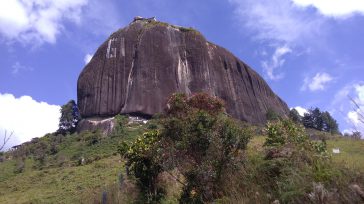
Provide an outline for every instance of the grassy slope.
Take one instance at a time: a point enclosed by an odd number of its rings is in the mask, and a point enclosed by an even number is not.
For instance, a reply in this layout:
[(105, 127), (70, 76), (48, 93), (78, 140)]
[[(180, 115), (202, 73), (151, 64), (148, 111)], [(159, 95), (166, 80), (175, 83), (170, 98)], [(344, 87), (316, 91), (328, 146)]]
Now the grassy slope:
[[(331, 140), (327, 140), (327, 147), (329, 152), (332, 156), (333, 161), (340, 165), (344, 165), (349, 168), (358, 170), (364, 172), (364, 140), (356, 140), (348, 138), (341, 137), (337, 137)], [(262, 146), (266, 138), (262, 136), (258, 136), (251, 139), (248, 148), (248, 152), (249, 156), (254, 156), (260, 153), (256, 153), (262, 150)], [(332, 151), (333, 148), (340, 148), (340, 154), (333, 154)]]
[[(59, 167), (52, 167), (42, 170), (35, 170), (31, 168), (33, 161), (27, 158), (25, 172), (18, 174), (14, 173), (16, 162), (12, 160), (0, 163), (0, 203), (77, 203), (88, 202), (86, 198), (93, 197), (95, 193), (99, 194), (106, 187), (118, 182), (118, 176), (120, 172), (124, 170), (122, 162), (119, 161), (119, 156), (111, 154), (115, 151), (115, 145), (118, 139), (109, 140), (111, 141), (106, 140), (102, 143), (94, 147), (80, 146), (75, 140), (60, 151), (63, 155), (86, 154), (103, 154), (102, 159), (83, 166)], [(334, 161), (340, 164), (344, 162), (348, 167), (353, 168), (364, 169), (364, 140), (354, 140), (342, 138), (338, 138), (333, 140), (328, 140), (328, 147), (330, 151), (334, 148), (340, 148), (341, 153), (333, 155)], [(263, 145), (266, 137), (260, 136), (256, 136), (250, 142), (248, 148), (248, 157), (251, 161), (262, 157)], [(132, 140), (137, 135), (141, 133), (144, 128), (128, 127), (128, 137), (123, 139)]]
[[(27, 170), (23, 173), (17, 175), (8, 179), (3, 180), (0, 185), (0, 190), (1, 194), (0, 199), (0, 203), (77, 203), (81, 203), (80, 199), (92, 189), (100, 189), (111, 183), (116, 182), (122, 165), (121, 164), (118, 156), (113, 156), (108, 158), (100, 160), (88, 165), (82, 166), (70, 167), (54, 168), (43, 170)], [(1, 165), (2, 167), (6, 165), (8, 169), (14, 165), (10, 162)]]
[(331, 153), (333, 148), (339, 148), (341, 153), (337, 154), (333, 154), (332, 157), (334, 161), (338, 163), (343, 164), (349, 168), (354, 169), (360, 170), (360, 171), (364, 172), (364, 140), (355, 140), (347, 138), (337, 138), (339, 139), (329, 140), (327, 141), (328, 149)]
[[(132, 125), (126, 129), (126, 133), (123, 137), (105, 138), (99, 143), (91, 146), (87, 145), (77, 139), (81, 135), (72, 135), (67, 137), (60, 146), (57, 154), (52, 156), (47, 156), (47, 164), (42, 171), (33, 167), (35, 163), (32, 158), (25, 159), (25, 168), (23, 173), (14, 173), (18, 162), (14, 160), (8, 160), (0, 164), (0, 203), (10, 203), (14, 204), (21, 203), (88, 203), (93, 202), (94, 197), (101, 197), (101, 195), (94, 195), (95, 193), (99, 194), (105, 189), (118, 182), (120, 173), (125, 174), (125, 170), (117, 152), (117, 146), (120, 141), (125, 140), (133, 140), (136, 136), (141, 134), (145, 130), (145, 126)], [(87, 159), (92, 158), (93, 162), (85, 165), (77, 165), (77, 160), (71, 158), (82, 156)], [(56, 159), (61, 156), (67, 158), (65, 162), (59, 166)], [(101, 157), (95, 160), (96, 155)]]

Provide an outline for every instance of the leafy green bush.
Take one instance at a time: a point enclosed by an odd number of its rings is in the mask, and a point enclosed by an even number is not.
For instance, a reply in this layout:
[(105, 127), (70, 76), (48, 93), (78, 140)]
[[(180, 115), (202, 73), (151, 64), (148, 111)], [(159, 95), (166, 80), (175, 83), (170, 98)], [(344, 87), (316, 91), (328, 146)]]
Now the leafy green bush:
[(266, 133), (267, 137), (264, 144), (265, 150), (264, 158), (252, 169), (254, 173), (250, 181), (258, 185), (266, 193), (283, 203), (318, 203), (317, 198), (319, 193), (327, 192), (324, 196), (328, 203), (340, 200), (339, 203), (355, 203), (359, 198), (353, 194), (349, 188), (350, 182), (363, 181), (349, 170), (336, 165), (331, 160), (331, 158), (327, 151), (326, 142), (314, 141), (310, 140), (302, 126), (290, 120), (281, 120), (279, 121), (269, 122), (266, 127)]
[(266, 113), (266, 119), (269, 121), (279, 120), (281, 118), (278, 113), (271, 108), (269, 108)]
[(21, 159), (16, 162), (16, 166), (14, 170), (15, 171), (13, 172), (18, 174), (24, 172), (25, 166), (24, 159)]
[(139, 181), (139, 185), (146, 196), (146, 199), (150, 202), (158, 202), (162, 198), (163, 194), (163, 189), (158, 188), (156, 184), (157, 179), (158, 175), (162, 170), (162, 168), (156, 160), (155, 156), (156, 152), (156, 144), (159, 140), (160, 136), (158, 130), (152, 130), (145, 133), (129, 146), (126, 142), (122, 142), (119, 146), (118, 151), (122, 157), (127, 159), (126, 165), (133, 174)]
[(266, 126), (266, 130), (267, 138), (263, 146), (273, 147), (277, 147), (289, 144), (293, 145), (298, 146), (302, 149), (312, 152), (313, 151), (322, 154), (327, 153), (327, 150), (325, 141), (320, 142), (318, 141), (314, 141), (310, 140), (308, 135), (307, 135), (303, 126), (299, 124), (297, 124), (291, 120), (280, 120), (272, 122), (268, 122)]
[(90, 131), (85, 131), (80, 134), (80, 139), (81, 137), (83, 141), (89, 146), (91, 146), (97, 144), (101, 141), (102, 137), (102, 133), (101, 135), (100, 131), (88, 132)]
[(119, 151), (127, 160), (127, 164), (131, 169), (135, 177), (139, 179), (145, 191), (149, 193), (154, 200), (159, 200), (162, 190), (156, 186), (158, 175), (163, 171), (170, 171), (177, 170), (185, 178), (183, 190), (180, 200), (181, 203), (198, 203), (209, 202), (223, 195), (222, 186), (223, 181), (228, 178), (226, 172), (232, 169), (237, 169), (244, 160), (244, 151), (251, 136), (250, 131), (242, 126), (239, 122), (228, 117), (224, 112), (223, 104), (221, 100), (210, 96), (202, 93), (193, 95), (189, 98), (183, 94), (175, 94), (170, 97), (165, 115), (160, 118), (160, 123), (162, 127), (160, 131), (153, 130), (146, 133), (140, 138), (130, 145), (123, 143), (120, 146)]

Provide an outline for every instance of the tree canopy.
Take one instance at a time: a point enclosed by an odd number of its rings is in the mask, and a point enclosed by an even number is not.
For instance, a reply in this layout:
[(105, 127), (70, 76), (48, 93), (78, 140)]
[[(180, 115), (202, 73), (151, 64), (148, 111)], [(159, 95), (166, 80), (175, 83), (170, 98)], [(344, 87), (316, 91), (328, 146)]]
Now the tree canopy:
[(315, 107), (317, 108), (312, 108), (308, 110), (308, 113), (305, 113), (302, 119), (302, 121), (303, 125), (307, 128), (312, 128), (320, 131), (324, 131), (332, 133), (337, 133), (339, 132), (338, 125), (337, 121), (331, 116), (329, 112), (325, 111), (321, 112), (319, 108)]
[(65, 134), (68, 132), (71, 133), (75, 132), (76, 127), (81, 118), (77, 105), (74, 100), (70, 100), (69, 102), (62, 106), (60, 111), (61, 113), (61, 115), (59, 123), (59, 128), (56, 133)]

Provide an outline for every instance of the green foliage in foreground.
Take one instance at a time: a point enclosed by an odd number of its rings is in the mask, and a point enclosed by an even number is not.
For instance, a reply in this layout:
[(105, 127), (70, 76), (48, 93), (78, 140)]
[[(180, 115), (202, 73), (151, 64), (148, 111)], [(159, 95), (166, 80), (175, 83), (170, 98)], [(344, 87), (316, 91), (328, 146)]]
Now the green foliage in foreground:
[(158, 175), (164, 171), (168, 172), (176, 169), (186, 179), (183, 183), (183, 190), (180, 199), (180, 203), (200, 203), (209, 202), (224, 195), (223, 192), (223, 180), (227, 179), (226, 175), (229, 171), (233, 171), (239, 168), (244, 160), (243, 154), (250, 137), (250, 133), (237, 122), (223, 114), (223, 105), (218, 99), (210, 97), (205, 94), (197, 94), (189, 98), (181, 94), (175, 94), (170, 98), (167, 113), (161, 120), (162, 129), (159, 131), (153, 130), (146, 133), (130, 145), (123, 143), (120, 147), (120, 154), (127, 159), (127, 164), (131, 169), (134, 175), (139, 181), (140, 186), (147, 196), (147, 202), (158, 202), (162, 197), (164, 189), (157, 185)]
[[(352, 190), (352, 186), (358, 185), (363, 189), (364, 180), (363, 173), (358, 170), (353, 168), (349, 169), (340, 162), (337, 162), (337, 155), (330, 155), (325, 142), (315, 141), (310, 140), (306, 134), (303, 127), (294, 123), (293, 121), (285, 120), (268, 123), (266, 127), (266, 137), (258, 137), (254, 138), (251, 145), (255, 147), (254, 149), (248, 149), (248, 159), (243, 172), (238, 173), (237, 177), (242, 178), (242, 182), (237, 186), (245, 186), (246, 189), (238, 191), (241, 195), (240, 199), (248, 203), (268, 203), (278, 199), (282, 203), (360, 203), (363, 201), (359, 194)], [(229, 202), (236, 202), (234, 193), (226, 198)], [(335, 141), (329, 140), (330, 147)], [(255, 194), (260, 196), (250, 196)], [(340, 141), (344, 141), (341, 137)], [(363, 148), (360, 152), (364, 152)]]

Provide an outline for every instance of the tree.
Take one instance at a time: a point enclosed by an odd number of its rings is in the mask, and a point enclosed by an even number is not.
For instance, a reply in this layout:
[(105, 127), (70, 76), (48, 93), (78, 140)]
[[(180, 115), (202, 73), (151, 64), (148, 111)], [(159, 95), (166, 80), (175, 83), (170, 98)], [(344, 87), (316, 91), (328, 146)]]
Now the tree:
[(68, 132), (71, 133), (75, 132), (76, 128), (77, 125), (81, 118), (78, 108), (74, 100), (70, 100), (68, 103), (62, 106), (60, 111), (61, 113), (61, 115), (59, 123), (59, 128), (56, 133), (65, 134)]
[(329, 112), (326, 111), (321, 114), (321, 115), (323, 122), (323, 129), (321, 130), (328, 132), (334, 133), (338, 133), (339, 132), (338, 125), (337, 121), (331, 116)]
[(312, 128), (320, 131), (324, 131), (333, 133), (337, 133), (339, 132), (338, 125), (337, 121), (331, 116), (329, 112), (325, 111), (326, 112), (321, 112), (319, 108), (312, 108), (307, 112), (309, 113), (305, 113), (303, 118), (302, 119), (303, 125), (307, 128)]
[(303, 125), (307, 128), (314, 128), (314, 121), (312, 115), (309, 113), (304, 113), (304, 115), (302, 119), (302, 121)]
[(354, 139), (359, 139), (357, 140), (361, 139), (362, 135), (361, 136), (361, 132), (357, 131), (353, 131), (355, 132), (351, 132), (353, 133), (349, 136)]
[(12, 137), (13, 133), (12, 131), (10, 134), (11, 135), (8, 135), (6, 129), (5, 131), (3, 141), (1, 145), (0, 146), (0, 151), (2, 151), (2, 150), (10, 139)]
[(322, 130), (323, 130), (324, 125), (322, 117), (322, 114), (319, 108), (316, 107), (315, 109), (310, 109), (309, 112), (311, 115), (312, 121), (313, 119), (313, 128), (321, 131)]
[(301, 123), (302, 121), (302, 117), (295, 108), (294, 108), (290, 110), (289, 114), (289, 118), (296, 123)]

